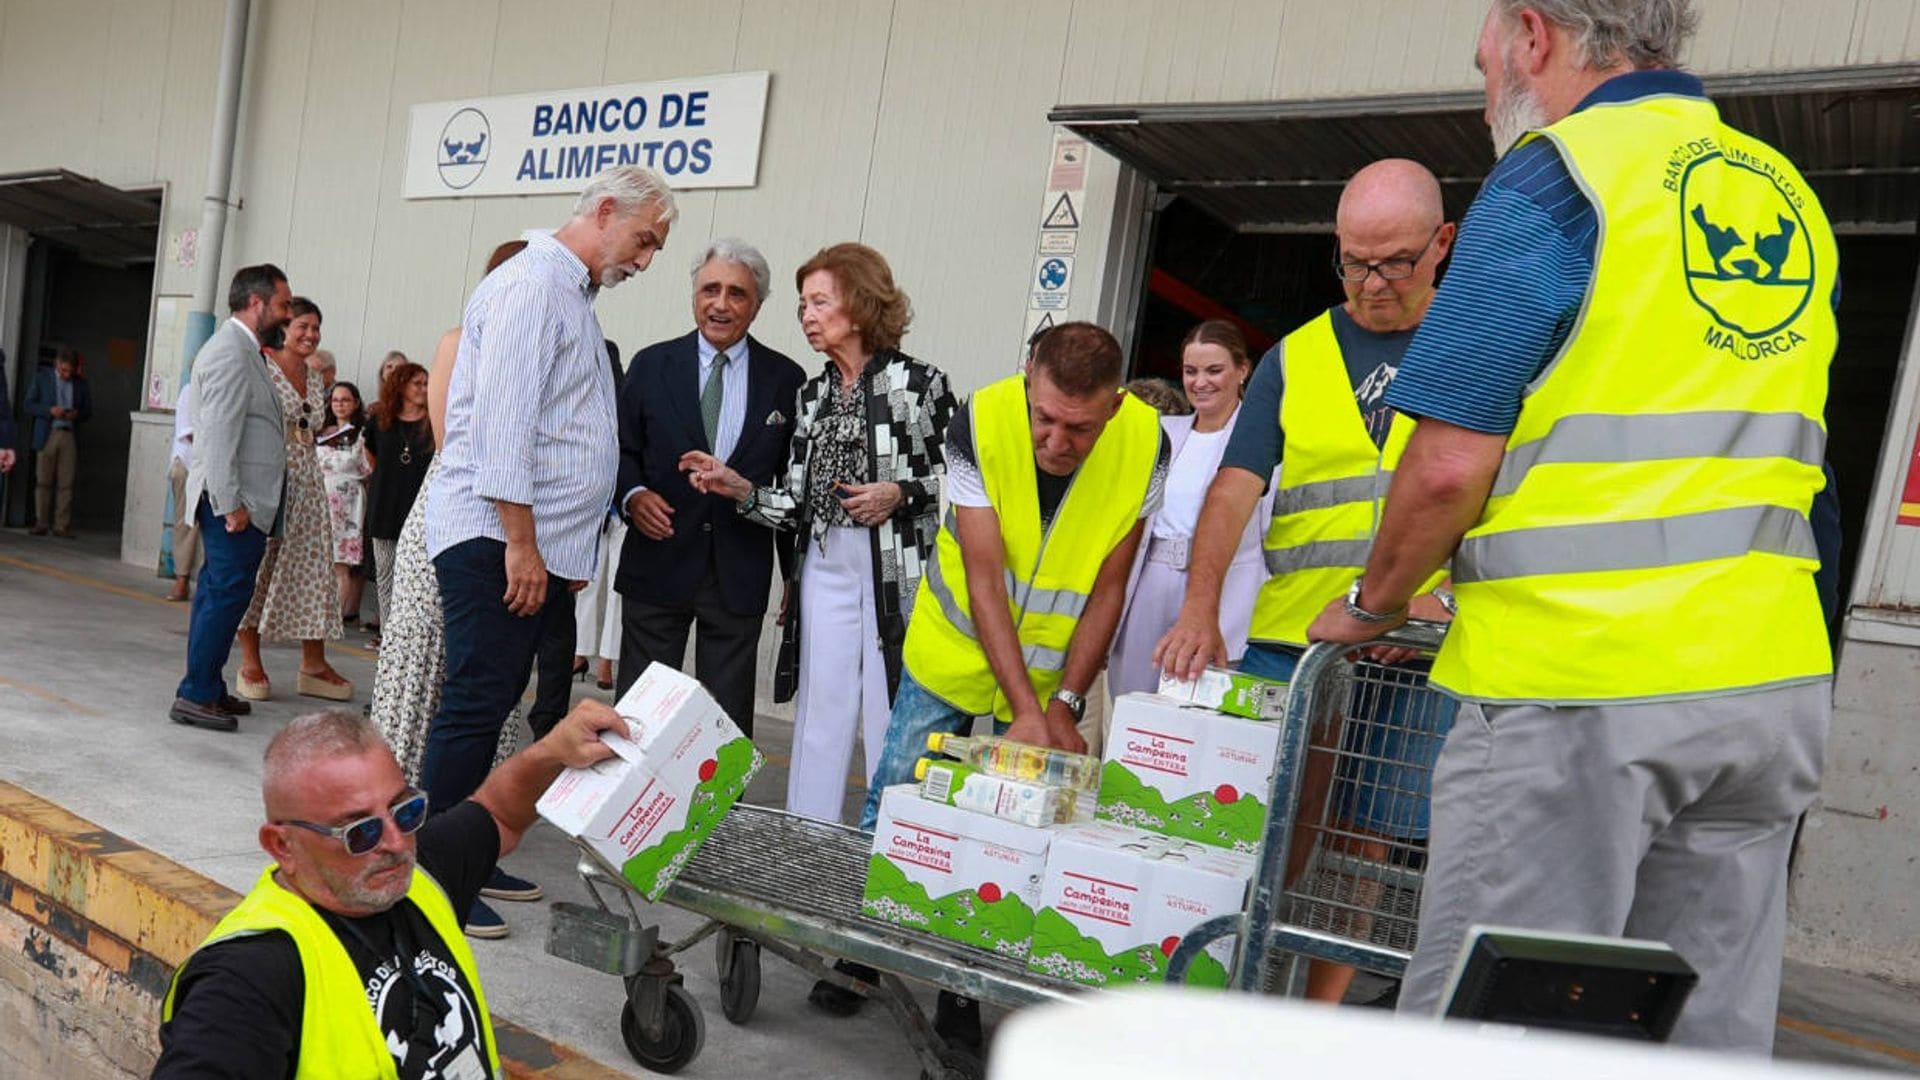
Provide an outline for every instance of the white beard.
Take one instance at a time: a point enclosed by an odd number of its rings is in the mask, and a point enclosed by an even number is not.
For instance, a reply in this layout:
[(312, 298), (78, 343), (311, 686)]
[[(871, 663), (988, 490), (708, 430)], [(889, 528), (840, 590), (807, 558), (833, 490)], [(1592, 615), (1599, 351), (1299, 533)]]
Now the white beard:
[(627, 267), (621, 266), (607, 268), (601, 272), (599, 283), (603, 289), (610, 289), (620, 284), (631, 276), (631, 272)]
[(1491, 135), (1496, 160), (1505, 155), (1519, 138), (1529, 131), (1547, 126), (1549, 121), (1544, 107), (1532, 87), (1523, 82), (1508, 69), (1502, 76), (1501, 91), (1490, 120)]

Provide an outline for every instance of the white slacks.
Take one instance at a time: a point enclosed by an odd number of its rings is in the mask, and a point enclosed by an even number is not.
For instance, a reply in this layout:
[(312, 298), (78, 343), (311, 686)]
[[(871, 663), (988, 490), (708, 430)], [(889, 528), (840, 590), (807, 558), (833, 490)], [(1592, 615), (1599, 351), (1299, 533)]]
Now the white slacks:
[(884, 662), (880, 651), (869, 534), (866, 528), (837, 527), (826, 530), (823, 550), (808, 550), (800, 574), (800, 641), (795, 724), (786, 808), (789, 812), (831, 821), (843, 821), (855, 733), (861, 734), (866, 756), (862, 776), (871, 777), (877, 764), (891, 712)]
[(601, 540), (602, 548), (600, 563), (593, 578), (575, 597), (576, 642), (575, 654), (584, 657), (618, 660), (622, 630), (620, 594), (613, 588), (627, 527), (624, 523), (615, 521), (604, 529)]

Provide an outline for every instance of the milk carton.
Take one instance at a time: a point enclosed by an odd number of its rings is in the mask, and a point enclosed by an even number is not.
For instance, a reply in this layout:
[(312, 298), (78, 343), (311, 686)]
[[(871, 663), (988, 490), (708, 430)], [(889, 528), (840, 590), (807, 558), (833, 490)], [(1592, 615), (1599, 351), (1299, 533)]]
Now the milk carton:
[(1037, 828), (921, 798), (917, 784), (904, 784), (884, 789), (861, 909), (867, 917), (938, 936), (971, 947), (1018, 959), (1026, 958), (1049, 845), (1057, 829)]
[(599, 854), (648, 900), (657, 900), (761, 767), (764, 759), (697, 680), (663, 664), (652, 663), (615, 707), (629, 726), (630, 738), (604, 732), (602, 738), (617, 755), (586, 769), (569, 768), (558, 777), (536, 804), (540, 815)]
[(1189, 707), (1159, 695), (1133, 693), (1117, 698), (1105, 747), (1096, 818), (1249, 854), (1257, 849), (1265, 826), (1270, 782), (1283, 725), (1240, 718), (1201, 708)]
[(1275, 720), (1284, 719), (1289, 687), (1287, 683), (1273, 681), (1233, 670), (1209, 666), (1197, 679), (1187, 681), (1170, 674), (1163, 674), (1158, 687), (1159, 694), (1189, 705), (1195, 705), (1251, 719)]
[[(1113, 987), (1164, 981), (1168, 957), (1189, 932), (1208, 919), (1242, 910), (1254, 861), (1249, 857), (1107, 822), (1097, 822), (1058, 829), (1051, 845), (1039, 909), (1035, 914), (1029, 968), (1036, 972), (1089, 985)], [(1230, 936), (1209, 944), (1188, 969), (1189, 985), (1225, 986), (1234, 940)]]

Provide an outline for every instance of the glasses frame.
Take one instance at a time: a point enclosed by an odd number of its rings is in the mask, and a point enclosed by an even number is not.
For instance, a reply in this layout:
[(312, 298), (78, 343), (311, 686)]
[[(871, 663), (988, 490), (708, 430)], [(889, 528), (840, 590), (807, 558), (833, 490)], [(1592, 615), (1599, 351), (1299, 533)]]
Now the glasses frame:
[[(1426, 243), (1411, 258), (1393, 258), (1375, 262), (1349, 261), (1342, 259), (1337, 252), (1332, 262), (1336, 277), (1344, 282), (1356, 284), (1364, 283), (1369, 276), (1377, 273), (1383, 281), (1393, 281), (1404, 280), (1412, 276), (1419, 263), (1430, 249), (1438, 234), (1446, 226), (1443, 222), (1436, 226)], [(1405, 264), (1406, 269), (1404, 273), (1389, 274), (1386, 269), (1391, 264)], [(1348, 267), (1361, 269), (1359, 276), (1349, 276)]]
[[(390, 804), (383, 813), (370, 814), (339, 826), (330, 826), (298, 819), (283, 819), (271, 823), (280, 826), (292, 826), (339, 840), (350, 856), (361, 857), (370, 854), (377, 849), (384, 838), (388, 820), (392, 820), (394, 828), (403, 836), (417, 832), (428, 818), (429, 798), (426, 792), (410, 788), (408, 793)], [(363, 850), (355, 851), (349, 837), (352, 832), (372, 821), (378, 826), (371, 844)], [(416, 801), (421, 803), (418, 819), (412, 828), (403, 827), (399, 820), (399, 810)]]

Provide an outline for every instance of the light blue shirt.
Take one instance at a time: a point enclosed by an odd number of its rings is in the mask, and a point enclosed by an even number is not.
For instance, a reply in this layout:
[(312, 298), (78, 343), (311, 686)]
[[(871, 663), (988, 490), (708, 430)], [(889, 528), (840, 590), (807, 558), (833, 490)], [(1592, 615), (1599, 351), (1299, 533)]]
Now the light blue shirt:
[(528, 248), (484, 278), (467, 303), (447, 405), (446, 436), (428, 505), (427, 542), (430, 557), (473, 538), (507, 539), (494, 501), (532, 506), (538, 547), (550, 573), (569, 580), (591, 579), (597, 563), (600, 526), (613, 493), (619, 457), (615, 396), (588, 268), (547, 231), (526, 232)]
[[(736, 446), (744, 424), (746, 410), (748, 351), (747, 341), (744, 336), (725, 351), (729, 361), (722, 372), (722, 401), (713, 454), (723, 462), (729, 459)], [(699, 359), (698, 389), (703, 394), (719, 352), (702, 334), (696, 334)]]
[[(56, 388), (56, 405), (63, 409), (69, 410), (73, 408), (74, 400), (73, 380), (60, 378), (57, 373), (54, 380)], [(52, 429), (72, 429), (74, 425), (72, 420), (68, 418), (57, 418), (52, 421)]]

